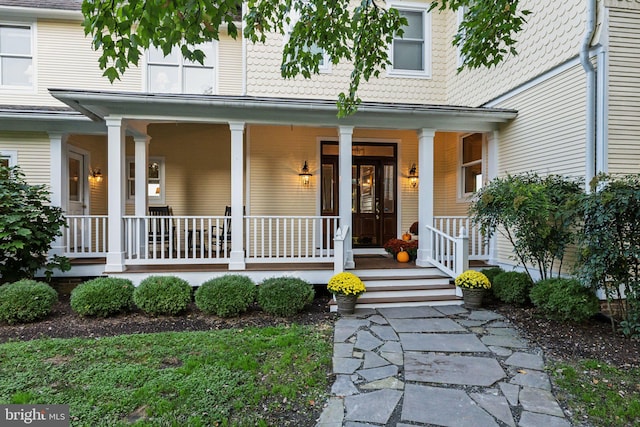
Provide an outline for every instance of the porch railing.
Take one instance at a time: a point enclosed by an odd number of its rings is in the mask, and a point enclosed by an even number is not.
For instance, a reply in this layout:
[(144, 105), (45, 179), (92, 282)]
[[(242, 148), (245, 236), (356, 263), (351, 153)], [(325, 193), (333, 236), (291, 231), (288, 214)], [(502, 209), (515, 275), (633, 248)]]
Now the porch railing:
[(469, 260), (483, 260), (485, 261), (490, 259), (490, 247), (489, 240), (481, 232), (478, 226), (473, 223), (470, 218), (463, 216), (435, 216), (433, 224), (434, 228), (450, 236), (458, 236), (463, 228), (467, 231), (469, 239)]
[(301, 262), (333, 262), (333, 237), (338, 227), (339, 217), (335, 216), (245, 216), (245, 241), (246, 261), (254, 263)]
[(125, 216), (125, 264), (164, 264), (171, 263), (182, 264), (186, 263), (196, 264), (228, 263), (231, 243), (226, 237), (230, 217), (214, 216)]
[(433, 227), (426, 226), (427, 242), (427, 249), (430, 254), (429, 261), (441, 270), (450, 276), (455, 277), (459, 274), (468, 269), (469, 252), (468, 243), (469, 243), (465, 228), (460, 229), (460, 233), (457, 237), (449, 235)]
[(69, 257), (78, 258), (104, 257), (108, 251), (107, 240), (108, 233), (107, 222), (108, 217), (105, 215), (65, 215), (66, 227), (63, 232), (63, 239), (65, 247), (65, 256)]

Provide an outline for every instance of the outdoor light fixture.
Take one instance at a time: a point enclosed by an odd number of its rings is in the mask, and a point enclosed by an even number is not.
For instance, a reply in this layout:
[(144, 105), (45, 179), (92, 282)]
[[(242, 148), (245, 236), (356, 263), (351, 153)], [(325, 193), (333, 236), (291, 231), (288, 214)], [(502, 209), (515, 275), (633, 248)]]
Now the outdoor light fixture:
[(95, 169), (90, 169), (88, 177), (89, 181), (98, 183), (102, 182), (103, 178), (100, 167)]
[(301, 173), (299, 173), (301, 183), (304, 187), (308, 187), (310, 184), (310, 177), (313, 175), (309, 172), (309, 168), (306, 159), (301, 170)]
[(412, 188), (416, 188), (418, 184), (418, 176), (416, 168), (416, 164), (415, 163), (410, 167), (408, 178), (409, 178), (409, 182)]

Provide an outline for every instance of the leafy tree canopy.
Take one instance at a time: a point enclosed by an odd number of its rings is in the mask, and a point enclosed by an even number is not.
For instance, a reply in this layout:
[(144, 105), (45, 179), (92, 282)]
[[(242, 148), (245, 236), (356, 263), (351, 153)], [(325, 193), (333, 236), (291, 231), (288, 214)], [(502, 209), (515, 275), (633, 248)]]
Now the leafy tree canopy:
[[(322, 55), (319, 48), (326, 52), (333, 64), (348, 60), (353, 66), (348, 91), (340, 93), (338, 99), (339, 116), (353, 114), (361, 101), (357, 93), (361, 81), (375, 77), (391, 63), (387, 49), (395, 35), (402, 36), (407, 21), (393, 8), (389, 8), (383, 0), (361, 0), (354, 5), (348, 0), (249, 0), (245, 12), (244, 37), (253, 42), (264, 42), (269, 34), (275, 32), (283, 34), (290, 29), (288, 41), (283, 50), (281, 73), (286, 78), (302, 75), (307, 78), (318, 71)], [(99, 65), (111, 82), (118, 78), (131, 66), (137, 66), (145, 49), (155, 46), (167, 54), (175, 47), (179, 47), (184, 57), (189, 60), (203, 62), (204, 52), (194, 47), (203, 42), (219, 39), (221, 32), (237, 38), (242, 6), (242, 0), (84, 0), (82, 7), (85, 33), (91, 35), (93, 47), (100, 52)], [(521, 30), (529, 11), (519, 9), (519, 0), (438, 0), (431, 3), (431, 10), (464, 10), (464, 19), (452, 42), (461, 49), (464, 61), (460, 69), (496, 66), (508, 54), (516, 54), (514, 35)]]

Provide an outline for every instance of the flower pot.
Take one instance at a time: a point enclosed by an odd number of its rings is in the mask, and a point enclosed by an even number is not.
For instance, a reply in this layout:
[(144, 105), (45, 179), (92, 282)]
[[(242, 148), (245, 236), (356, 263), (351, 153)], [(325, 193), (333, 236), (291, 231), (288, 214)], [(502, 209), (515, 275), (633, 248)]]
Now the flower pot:
[(463, 298), (464, 304), (466, 308), (475, 309), (480, 308), (482, 304), (482, 300), (484, 296), (486, 289), (476, 289), (462, 288)]
[(336, 294), (335, 296), (338, 308), (337, 312), (340, 314), (353, 314), (355, 310), (355, 306), (358, 298), (356, 295), (352, 295)]

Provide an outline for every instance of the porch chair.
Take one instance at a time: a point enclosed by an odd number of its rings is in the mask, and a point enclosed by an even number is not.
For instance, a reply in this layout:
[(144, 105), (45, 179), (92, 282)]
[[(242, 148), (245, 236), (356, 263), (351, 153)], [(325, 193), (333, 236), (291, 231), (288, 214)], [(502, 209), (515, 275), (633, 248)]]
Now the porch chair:
[[(215, 244), (219, 253), (223, 252), (225, 241), (227, 256), (231, 250), (231, 206), (225, 206), (224, 219), (221, 227), (215, 226), (211, 227), (213, 228), (212, 235), (215, 240)], [(243, 216), (247, 215), (246, 214), (246, 207), (243, 207)]]
[[(149, 206), (149, 216), (159, 217), (149, 221), (148, 238), (149, 243), (153, 244), (154, 252), (157, 243), (163, 244), (175, 252), (176, 243), (175, 234), (175, 224), (168, 217), (173, 215), (170, 206)], [(165, 251), (163, 247), (161, 251)]]

